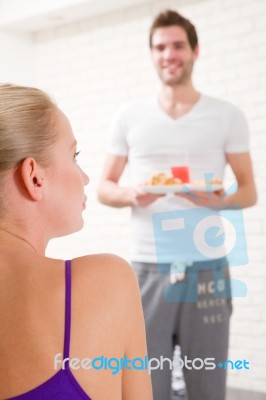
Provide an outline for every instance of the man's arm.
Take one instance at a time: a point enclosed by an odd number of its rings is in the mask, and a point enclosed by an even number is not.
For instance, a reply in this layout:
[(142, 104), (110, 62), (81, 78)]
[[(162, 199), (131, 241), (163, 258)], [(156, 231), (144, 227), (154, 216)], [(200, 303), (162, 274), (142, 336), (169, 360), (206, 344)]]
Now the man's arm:
[(98, 190), (98, 198), (100, 202), (106, 205), (119, 208), (132, 205), (132, 194), (130, 188), (123, 188), (118, 185), (118, 182), (123, 172), (127, 162), (127, 156), (108, 155), (106, 159), (100, 183)]
[(130, 206), (146, 207), (162, 195), (156, 195), (150, 194), (145, 192), (141, 186), (137, 187), (123, 187), (119, 186), (119, 180), (123, 172), (127, 162), (127, 156), (108, 155), (106, 159), (100, 183), (98, 191), (98, 198), (101, 203), (114, 207), (119, 208)]
[(250, 155), (247, 151), (246, 153), (227, 153), (226, 155), (228, 164), (230, 165), (234, 174), (238, 185), (238, 189), (234, 194), (227, 196), (224, 190), (217, 192), (210, 193), (196, 192), (186, 195), (180, 195), (183, 197), (187, 198), (197, 205), (203, 207), (207, 207), (221, 209), (236, 209), (249, 207), (254, 205), (257, 200), (257, 196), (253, 173), (252, 164)]
[(234, 174), (237, 180), (238, 188), (237, 192), (229, 196), (224, 199), (224, 208), (233, 208), (237, 207), (244, 208), (252, 206), (256, 204), (257, 200), (257, 195), (253, 172), (252, 163), (251, 158), (249, 153), (226, 153), (227, 161), (231, 167)]

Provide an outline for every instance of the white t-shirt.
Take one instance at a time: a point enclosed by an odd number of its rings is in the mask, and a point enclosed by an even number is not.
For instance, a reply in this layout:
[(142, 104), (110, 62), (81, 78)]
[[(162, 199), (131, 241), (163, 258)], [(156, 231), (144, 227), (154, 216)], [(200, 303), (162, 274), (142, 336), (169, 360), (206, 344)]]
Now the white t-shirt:
[[(130, 180), (129, 185), (143, 184), (156, 172), (169, 172), (172, 165), (189, 165), (192, 180), (204, 180), (207, 174), (213, 174), (214, 178), (223, 179), (226, 162), (226, 153), (249, 152), (249, 133), (246, 120), (242, 112), (236, 107), (225, 101), (218, 100), (202, 94), (199, 100), (190, 111), (177, 119), (172, 118), (166, 114), (160, 106), (157, 98), (146, 98), (140, 101), (130, 103), (120, 109), (113, 121), (110, 133), (108, 148), (108, 154), (127, 156)], [(153, 214), (181, 209), (195, 208), (194, 203), (173, 194), (168, 194), (145, 208), (133, 207), (132, 212), (132, 237), (131, 260), (142, 262), (158, 262), (156, 251), (152, 218)], [(172, 256), (169, 254), (169, 260), (165, 259), (165, 262), (172, 262)], [(188, 254), (184, 254), (184, 258), (188, 258)]]

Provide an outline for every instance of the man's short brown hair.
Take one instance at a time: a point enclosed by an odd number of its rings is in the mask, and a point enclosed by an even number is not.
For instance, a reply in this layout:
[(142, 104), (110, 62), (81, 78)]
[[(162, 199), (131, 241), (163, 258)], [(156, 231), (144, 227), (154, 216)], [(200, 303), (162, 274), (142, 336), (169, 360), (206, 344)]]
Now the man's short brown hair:
[(184, 29), (187, 35), (190, 45), (193, 51), (198, 45), (198, 39), (195, 27), (190, 21), (181, 15), (177, 12), (173, 10), (166, 10), (157, 15), (155, 18), (150, 29), (149, 42), (150, 48), (152, 48), (152, 41), (153, 35), (156, 29), (164, 27), (174, 26), (178, 26)]

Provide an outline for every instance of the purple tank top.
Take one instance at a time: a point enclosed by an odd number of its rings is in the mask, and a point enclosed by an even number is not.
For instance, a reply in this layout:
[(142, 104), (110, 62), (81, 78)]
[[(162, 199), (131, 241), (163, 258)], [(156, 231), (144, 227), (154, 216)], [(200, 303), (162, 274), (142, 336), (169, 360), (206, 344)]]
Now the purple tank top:
[[(69, 366), (68, 360), (65, 364), (65, 369), (60, 370), (48, 380), (42, 384), (26, 393), (11, 398), (8, 400), (82, 400), (92, 400), (81, 387), (73, 375)], [(65, 322), (64, 345), (64, 352), (63, 357), (64, 359), (69, 357), (70, 343), (71, 313), (71, 261), (67, 260), (65, 263), (65, 280), (66, 284), (65, 295)]]

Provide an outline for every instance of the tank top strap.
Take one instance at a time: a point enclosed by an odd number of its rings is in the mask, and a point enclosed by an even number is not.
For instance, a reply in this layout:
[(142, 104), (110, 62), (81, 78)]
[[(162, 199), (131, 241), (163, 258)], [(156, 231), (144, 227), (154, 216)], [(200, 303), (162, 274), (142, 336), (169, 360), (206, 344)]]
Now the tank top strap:
[[(71, 320), (71, 260), (66, 260), (65, 263), (65, 322), (64, 343), (64, 353), (63, 357), (64, 359), (69, 358), (70, 348), (70, 342)], [(68, 359), (65, 363), (65, 368), (69, 369), (69, 362)]]

